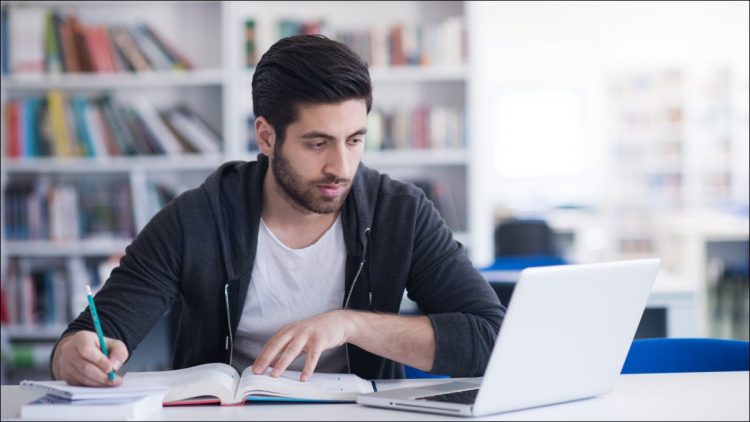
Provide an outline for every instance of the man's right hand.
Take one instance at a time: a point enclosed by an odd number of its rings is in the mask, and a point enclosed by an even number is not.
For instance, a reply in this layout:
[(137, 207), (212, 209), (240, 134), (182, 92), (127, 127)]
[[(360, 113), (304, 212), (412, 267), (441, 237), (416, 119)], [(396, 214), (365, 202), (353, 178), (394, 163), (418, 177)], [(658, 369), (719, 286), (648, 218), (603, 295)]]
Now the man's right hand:
[(64, 380), (73, 385), (90, 386), (94, 387), (115, 386), (122, 384), (122, 377), (116, 376), (114, 381), (109, 381), (108, 374), (111, 370), (118, 371), (129, 355), (126, 346), (122, 341), (105, 337), (105, 341), (109, 351), (109, 359), (102, 353), (97, 334), (91, 331), (79, 331), (60, 340), (55, 349), (52, 360), (52, 374), (55, 380)]

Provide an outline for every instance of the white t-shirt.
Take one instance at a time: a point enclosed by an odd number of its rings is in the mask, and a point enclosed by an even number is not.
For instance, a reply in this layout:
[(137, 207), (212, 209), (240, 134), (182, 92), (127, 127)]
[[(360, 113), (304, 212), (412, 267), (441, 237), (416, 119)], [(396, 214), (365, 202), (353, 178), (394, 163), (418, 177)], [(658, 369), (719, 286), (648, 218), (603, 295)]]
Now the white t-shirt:
[[(234, 340), (233, 357), (233, 366), (240, 372), (253, 363), (263, 346), (283, 325), (306, 319), (325, 312), (342, 308), (345, 285), (345, 268), (346, 252), (340, 215), (331, 227), (313, 245), (300, 249), (291, 249), (278, 240), (262, 220), (259, 229), (256, 257), (251, 280)], [(346, 361), (344, 345), (321, 353), (315, 372), (346, 372)], [(301, 371), (304, 366), (306, 355), (303, 351), (287, 369)]]

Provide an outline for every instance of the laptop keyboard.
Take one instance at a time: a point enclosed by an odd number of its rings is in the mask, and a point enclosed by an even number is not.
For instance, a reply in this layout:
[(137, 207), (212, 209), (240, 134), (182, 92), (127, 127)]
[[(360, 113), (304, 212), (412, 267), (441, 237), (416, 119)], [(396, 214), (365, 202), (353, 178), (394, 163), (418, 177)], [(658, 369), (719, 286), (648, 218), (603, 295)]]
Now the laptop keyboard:
[(462, 391), (443, 394), (428, 396), (417, 398), (417, 400), (421, 400), (441, 402), (464, 404), (473, 404), (476, 400), (479, 389), (477, 388), (475, 389)]

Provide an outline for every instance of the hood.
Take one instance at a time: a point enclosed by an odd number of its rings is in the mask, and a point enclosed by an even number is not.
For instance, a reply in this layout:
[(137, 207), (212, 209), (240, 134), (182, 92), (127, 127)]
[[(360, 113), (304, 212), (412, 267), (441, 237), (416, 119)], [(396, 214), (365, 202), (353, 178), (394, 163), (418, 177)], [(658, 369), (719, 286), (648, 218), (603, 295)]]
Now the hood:
[[(222, 256), (228, 280), (236, 280), (242, 278), (252, 271), (255, 257), (262, 205), (264, 177), (269, 166), (269, 160), (264, 154), (259, 154), (256, 162), (234, 161), (225, 163), (209, 176), (203, 184), (202, 189), (210, 204), (212, 216), (219, 234)], [(382, 175), (360, 163), (351, 189), (341, 211), (347, 253), (351, 256), (361, 256), (367, 240), (366, 230), (371, 227)]]

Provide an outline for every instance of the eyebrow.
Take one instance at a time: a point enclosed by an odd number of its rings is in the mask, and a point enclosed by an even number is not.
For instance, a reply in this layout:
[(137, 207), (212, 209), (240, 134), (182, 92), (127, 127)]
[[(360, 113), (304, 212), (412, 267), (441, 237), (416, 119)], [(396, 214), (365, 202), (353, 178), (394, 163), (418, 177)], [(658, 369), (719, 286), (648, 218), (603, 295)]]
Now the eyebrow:
[[(323, 132), (317, 131), (311, 131), (306, 133), (301, 136), (304, 139), (313, 139), (320, 138), (328, 140), (335, 140), (335, 137), (329, 134)], [(359, 135), (363, 135), (367, 132), (367, 128), (360, 128), (360, 129), (346, 137), (349, 138)]]

